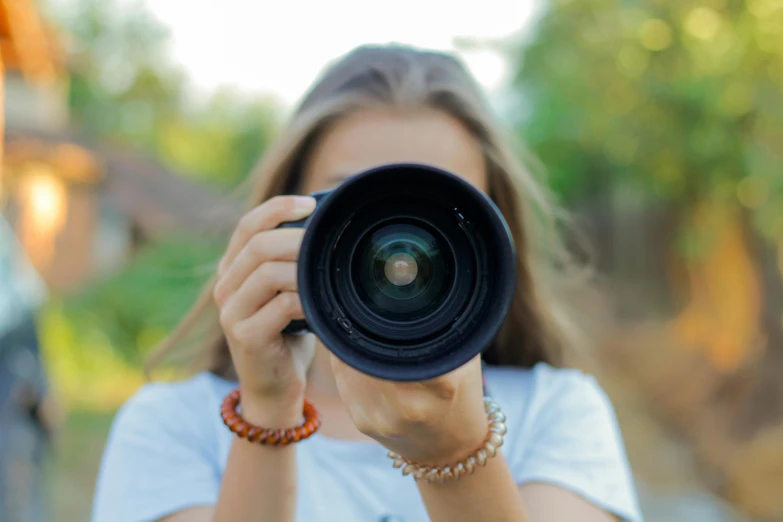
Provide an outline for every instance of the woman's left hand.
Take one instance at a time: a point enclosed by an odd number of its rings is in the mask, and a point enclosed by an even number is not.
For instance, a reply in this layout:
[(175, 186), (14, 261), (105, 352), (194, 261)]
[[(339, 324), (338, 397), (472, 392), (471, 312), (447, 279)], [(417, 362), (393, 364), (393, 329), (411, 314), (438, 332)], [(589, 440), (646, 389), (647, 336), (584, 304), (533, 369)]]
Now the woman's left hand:
[(450, 464), (466, 457), (481, 446), (488, 431), (488, 425), (484, 409), (481, 360), (479, 356), (451, 373), (428, 381), (404, 383), (380, 380), (361, 373), (331, 355), (332, 366), (339, 392), (356, 427), (364, 434), (374, 439), (390, 450), (412, 461), (427, 465), (437, 466)]

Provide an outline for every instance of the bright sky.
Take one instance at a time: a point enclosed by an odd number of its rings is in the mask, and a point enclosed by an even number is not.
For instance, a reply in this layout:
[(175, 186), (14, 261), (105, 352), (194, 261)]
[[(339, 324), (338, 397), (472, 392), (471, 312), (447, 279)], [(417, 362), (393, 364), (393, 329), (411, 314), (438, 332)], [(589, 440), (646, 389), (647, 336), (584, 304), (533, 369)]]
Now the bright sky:
[[(383, 3), (363, 0), (279, 0), (268, 2), (257, 0), (145, 0), (150, 10), (171, 28), (173, 59), (186, 68), (198, 89), (206, 92), (227, 84), (243, 91), (271, 93), (290, 105), (302, 95), (319, 71), (330, 61), (360, 44), (396, 42), (437, 49), (452, 50), (455, 37), (468, 37), (496, 39), (516, 34), (523, 30), (536, 12), (537, 0), (488, 0), (460, 3), (450, 0), (397, 0)], [(506, 72), (503, 61), (490, 51), (460, 53), (479, 81), (492, 93), (503, 84)]]

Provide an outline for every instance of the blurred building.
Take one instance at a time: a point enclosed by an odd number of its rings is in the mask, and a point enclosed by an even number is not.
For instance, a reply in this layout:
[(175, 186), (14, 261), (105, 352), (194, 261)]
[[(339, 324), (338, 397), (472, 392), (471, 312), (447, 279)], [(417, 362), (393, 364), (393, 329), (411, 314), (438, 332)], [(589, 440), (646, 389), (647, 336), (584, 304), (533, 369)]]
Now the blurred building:
[(29, 257), (51, 289), (57, 291), (73, 288), (93, 276), (113, 271), (120, 267), (135, 248), (149, 239), (179, 230), (199, 231), (223, 221), (204, 209), (217, 208), (217, 197), (164, 168), (156, 162), (137, 153), (86, 139), (69, 123), (67, 58), (57, 35), (47, 24), (33, 0), (0, 0), (0, 55), (5, 66), (5, 127), (3, 167), (0, 173), (0, 209), (15, 230)]

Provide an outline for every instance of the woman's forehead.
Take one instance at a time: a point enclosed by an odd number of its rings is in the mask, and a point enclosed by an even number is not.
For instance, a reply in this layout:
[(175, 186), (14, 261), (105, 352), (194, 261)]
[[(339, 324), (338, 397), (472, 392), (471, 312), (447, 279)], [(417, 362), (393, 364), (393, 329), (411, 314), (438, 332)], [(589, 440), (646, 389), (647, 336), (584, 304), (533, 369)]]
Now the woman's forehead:
[(309, 157), (305, 170), (304, 188), (307, 193), (332, 188), (354, 174), (380, 165), (392, 163), (421, 163), (435, 166), (461, 176), (481, 190), (486, 190), (487, 184), (484, 157), (480, 144), (458, 120), (441, 111), (426, 110), (399, 112), (380, 110), (361, 111), (340, 120), (324, 133)]

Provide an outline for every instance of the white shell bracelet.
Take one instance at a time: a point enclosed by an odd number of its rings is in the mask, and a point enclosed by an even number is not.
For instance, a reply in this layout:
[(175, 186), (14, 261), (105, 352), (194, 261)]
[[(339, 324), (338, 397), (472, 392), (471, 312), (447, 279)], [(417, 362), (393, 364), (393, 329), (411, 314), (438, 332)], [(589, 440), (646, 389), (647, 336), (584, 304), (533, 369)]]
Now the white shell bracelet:
[(505, 423), (506, 418), (497, 404), (488, 397), (484, 397), (484, 404), (489, 426), (488, 433), (481, 447), (470, 456), (458, 462), (443, 466), (428, 466), (411, 461), (393, 452), (388, 452), (388, 457), (392, 459), (395, 468), (402, 468), (402, 475), (413, 475), (416, 480), (424, 480), (428, 482), (444, 482), (448, 480), (458, 479), (465, 475), (471, 475), (478, 466), (485, 466), (488, 459), (496, 456), (498, 449), (503, 445), (503, 437), (507, 431)]

